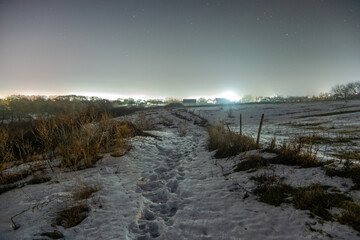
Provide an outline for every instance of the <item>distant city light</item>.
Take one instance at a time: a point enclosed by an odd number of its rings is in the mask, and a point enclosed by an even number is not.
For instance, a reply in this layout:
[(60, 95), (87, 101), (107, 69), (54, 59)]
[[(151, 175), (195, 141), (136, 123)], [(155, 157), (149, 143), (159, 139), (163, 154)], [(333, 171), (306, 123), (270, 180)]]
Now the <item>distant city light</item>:
[(230, 91), (226, 91), (221, 93), (217, 96), (215, 97), (225, 98), (233, 102), (241, 101), (242, 97), (238, 95), (238, 94), (233, 91), (229, 90)]

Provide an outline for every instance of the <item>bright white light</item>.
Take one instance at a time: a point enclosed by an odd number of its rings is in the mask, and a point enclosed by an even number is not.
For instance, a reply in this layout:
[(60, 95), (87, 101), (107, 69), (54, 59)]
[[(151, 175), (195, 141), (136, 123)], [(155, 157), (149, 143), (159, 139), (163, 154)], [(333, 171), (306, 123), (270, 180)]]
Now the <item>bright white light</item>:
[(219, 96), (219, 97), (228, 99), (229, 100), (233, 102), (239, 101), (241, 100), (241, 96), (237, 95), (234, 91), (226, 91), (222, 93)]

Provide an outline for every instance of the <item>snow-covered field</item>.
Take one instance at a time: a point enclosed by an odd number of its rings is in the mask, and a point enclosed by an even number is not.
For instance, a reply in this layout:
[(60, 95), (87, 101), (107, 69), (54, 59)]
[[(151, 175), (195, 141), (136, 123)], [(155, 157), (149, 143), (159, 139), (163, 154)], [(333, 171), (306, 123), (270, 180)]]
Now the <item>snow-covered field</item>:
[(266, 147), (275, 136), (278, 142), (293, 140), (300, 136), (312, 136), (313, 134), (322, 136), (326, 138), (335, 138), (340, 137), (348, 141), (340, 142), (333, 144), (320, 144), (319, 154), (323, 154), (327, 158), (340, 151), (357, 151), (360, 141), (360, 101), (352, 101), (350, 102), (328, 102), (269, 104), (255, 104), (215, 107), (194, 108), (190, 110), (206, 118), (212, 123), (223, 122), (229, 125), (232, 130), (239, 132), (240, 118), (240, 113), (242, 116), (242, 130), (244, 134), (250, 135), (256, 138), (259, 126), (261, 115), (264, 114), (264, 123), (262, 129), (260, 142)]
[[(342, 192), (348, 192), (352, 185), (352, 180), (336, 177), (330, 178), (319, 168), (304, 168), (276, 165), (250, 172), (237, 172), (224, 176), (240, 161), (248, 156), (255, 154), (272, 155), (256, 150), (244, 153), (229, 159), (214, 159), (214, 153), (207, 150), (207, 129), (196, 124), (201, 120), (190, 112), (194, 112), (206, 118), (212, 123), (222, 121), (228, 124), (231, 129), (238, 131), (240, 112), (243, 119), (243, 132), (256, 137), (261, 114), (265, 114), (261, 142), (264, 146), (275, 136), (281, 141), (291, 138), (296, 134), (311, 134), (315, 131), (332, 136), (352, 136), (351, 142), (330, 146), (327, 152), (332, 153), (340, 149), (358, 151), (358, 135), (360, 128), (360, 102), (334, 103), (242, 105), (231, 107), (232, 114), (228, 114), (230, 107), (217, 107), (189, 108), (187, 112), (180, 109), (163, 109), (147, 111), (146, 115), (154, 120), (155, 130), (147, 131), (157, 137), (136, 137), (131, 140), (132, 149), (123, 157), (113, 157), (106, 155), (98, 162), (95, 167), (76, 172), (57, 172), (50, 182), (34, 185), (29, 185), (9, 191), (0, 195), (0, 239), (49, 239), (40, 233), (56, 231), (62, 232), (65, 239), (266, 239), (359, 239), (359, 233), (351, 227), (310, 217), (308, 211), (298, 210), (288, 203), (277, 207), (260, 202), (252, 192), (256, 187), (256, 182), (248, 179), (269, 170), (284, 178), (285, 182), (293, 186), (306, 186), (313, 182), (335, 187)], [(72, 194), (81, 184), (98, 186), (100, 190), (85, 200), (91, 209), (88, 215), (77, 227), (65, 228), (54, 224), (56, 212), (74, 203)], [(351, 196), (360, 201), (360, 191), (351, 191)], [(20, 227), (16, 230), (13, 229), (11, 219)], [(127, 118), (135, 120), (139, 112)], [(326, 114), (341, 111), (346, 112), (342, 114)], [(323, 114), (328, 116), (316, 116)]]

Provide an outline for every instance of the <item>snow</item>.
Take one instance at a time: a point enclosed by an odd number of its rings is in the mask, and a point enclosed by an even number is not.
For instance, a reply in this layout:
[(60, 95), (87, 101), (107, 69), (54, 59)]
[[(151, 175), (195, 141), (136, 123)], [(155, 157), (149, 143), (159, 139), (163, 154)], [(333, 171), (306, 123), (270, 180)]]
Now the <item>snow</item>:
[[(157, 137), (136, 137), (131, 140), (132, 150), (122, 157), (113, 157), (106, 155), (94, 167), (76, 172), (62, 172), (58, 170), (50, 182), (36, 185), (29, 185), (9, 191), (0, 195), (0, 239), (48, 239), (40, 233), (58, 230), (63, 234), (65, 239), (332, 239), (358, 239), (358, 232), (347, 226), (334, 222), (324, 222), (316, 218), (310, 218), (308, 212), (296, 209), (291, 204), (282, 204), (279, 208), (258, 201), (257, 197), (251, 193), (256, 187), (256, 183), (248, 178), (268, 171), (285, 178), (285, 182), (294, 186), (305, 186), (316, 182), (335, 187), (344, 192), (348, 191), (352, 184), (352, 180), (335, 177), (330, 179), (320, 168), (303, 168), (277, 165), (251, 172), (238, 172), (227, 175), (236, 164), (252, 154), (263, 154), (266, 158), (272, 155), (255, 150), (227, 159), (215, 159), (212, 152), (207, 151), (207, 132), (205, 128), (188, 121), (185, 137), (180, 135), (177, 127), (185, 120), (176, 116), (175, 112), (188, 119), (198, 118), (192, 114), (178, 109), (159, 109), (145, 112), (154, 119), (155, 130), (147, 131)], [(311, 123), (326, 120), (325, 127), (334, 125), (343, 129), (360, 127), (358, 121), (360, 114), (356, 113), (299, 119), (300, 116), (351, 109), (360, 109), (360, 102), (337, 103), (246, 105), (232, 106), (234, 118), (229, 118), (227, 114), (228, 107), (216, 107), (194, 108), (189, 110), (208, 118), (211, 122), (226, 121), (234, 131), (239, 128), (239, 113), (243, 116), (243, 132), (255, 136), (261, 115), (266, 114), (261, 141), (264, 144), (276, 134), (279, 139), (287, 139), (292, 131), (301, 132), (297, 127), (282, 125), (291, 121), (298, 123)], [(73, 204), (72, 194), (79, 183), (99, 186), (100, 190), (92, 195), (86, 202), (91, 209), (87, 218), (77, 226), (68, 229), (55, 225), (53, 221), (57, 211)], [(20, 227), (16, 230), (12, 229), (11, 217), (20, 214), (12, 219)], [(353, 197), (360, 201), (359, 192), (352, 192)], [(137, 119), (137, 113), (127, 117), (131, 120)]]

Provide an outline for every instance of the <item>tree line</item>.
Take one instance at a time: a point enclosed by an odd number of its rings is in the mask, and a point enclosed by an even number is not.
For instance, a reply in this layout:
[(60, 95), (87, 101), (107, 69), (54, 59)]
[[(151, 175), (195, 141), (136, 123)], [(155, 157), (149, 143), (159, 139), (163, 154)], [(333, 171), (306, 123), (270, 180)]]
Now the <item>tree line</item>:
[(356, 81), (358, 82), (352, 82), (345, 84), (338, 84), (333, 87), (332, 86), (331, 93), (333, 94), (333, 98), (338, 99), (346, 99), (344, 100), (352, 99), (356, 99), (360, 98), (360, 81)]

